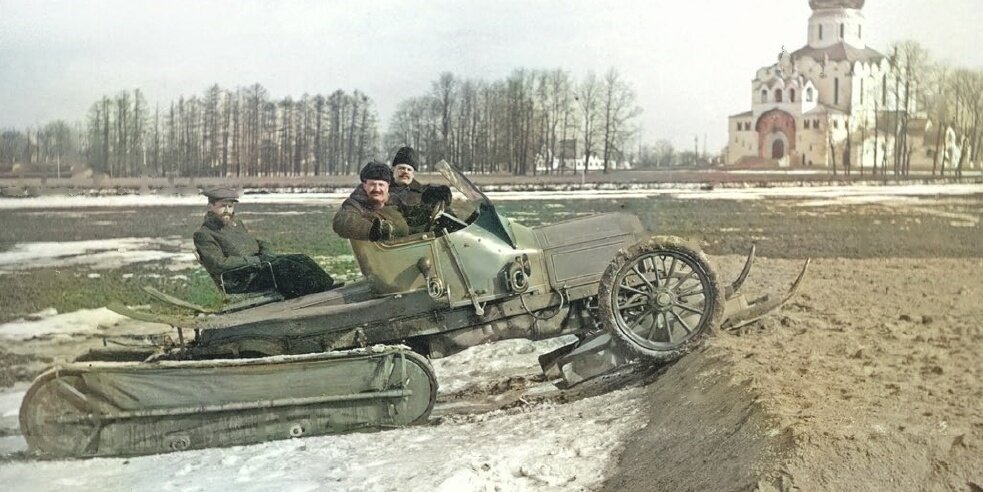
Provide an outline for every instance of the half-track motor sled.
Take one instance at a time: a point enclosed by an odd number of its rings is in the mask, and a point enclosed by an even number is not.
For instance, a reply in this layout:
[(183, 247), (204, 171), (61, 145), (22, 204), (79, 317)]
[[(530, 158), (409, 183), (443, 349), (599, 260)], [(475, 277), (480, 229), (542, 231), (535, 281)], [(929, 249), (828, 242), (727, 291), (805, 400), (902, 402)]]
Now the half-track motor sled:
[(511, 338), (543, 339), (575, 334), (578, 341), (539, 358), (547, 377), (564, 388), (636, 360), (663, 363), (678, 359), (714, 330), (738, 328), (780, 307), (795, 292), (805, 273), (805, 266), (785, 297), (748, 301), (739, 291), (753, 260), (753, 248), (738, 279), (724, 286), (701, 250), (678, 237), (646, 235), (637, 216), (607, 213), (530, 229), (500, 215), (489, 199), (456, 169), (443, 161), (435, 167), (457, 192), (453, 211), (435, 210), (428, 231), (389, 242), (351, 242), (363, 279), (335, 289), (288, 300), (263, 296), (214, 312), (155, 293), (159, 297), (198, 311), (197, 316), (161, 319), (117, 306), (116, 310), (136, 318), (167, 322), (178, 329), (175, 345), (141, 350), (105, 350), (82, 355), (76, 362), (49, 370), (35, 381), (21, 408), (21, 428), (32, 450), (52, 457), (144, 454), (364, 429), (375, 429), (425, 422), (436, 400), (437, 381), (427, 357), (443, 357), (475, 345)]

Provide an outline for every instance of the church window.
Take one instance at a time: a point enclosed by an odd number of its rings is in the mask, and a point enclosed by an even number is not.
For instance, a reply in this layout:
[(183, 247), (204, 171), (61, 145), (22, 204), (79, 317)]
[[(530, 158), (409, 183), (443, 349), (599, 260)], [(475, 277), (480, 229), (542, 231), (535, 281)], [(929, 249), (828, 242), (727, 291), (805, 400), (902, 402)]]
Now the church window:
[(858, 25), (858, 38), (862, 39), (862, 25)]
[(845, 24), (841, 23), (840, 26), (840, 38), (843, 39), (845, 35)]
[(839, 127), (838, 120), (833, 120), (833, 127), (834, 129), (838, 129)]
[(839, 81), (838, 77), (834, 79), (834, 104), (839, 104)]
[(821, 40), (823, 39), (823, 26), (821, 23), (818, 27), (818, 39)]
[(887, 77), (886, 72), (883, 76), (882, 81), (882, 106), (886, 107), (887, 105)]
[(796, 102), (796, 92), (794, 88), (789, 90), (789, 101), (793, 103)]
[(861, 106), (864, 102), (864, 80), (862, 77), (860, 80), (859, 99)]
[(783, 102), (783, 93), (782, 89), (776, 89), (775, 94), (775, 101), (778, 102)]
[(813, 102), (813, 89), (811, 88), (807, 88), (806, 91), (806, 101), (809, 102)]
[(820, 124), (818, 119), (814, 119), (813, 122), (813, 127), (814, 129), (818, 129), (820, 128)]
[(768, 98), (768, 91), (763, 89), (761, 92), (761, 98), (760, 102), (762, 103), (766, 103)]
[(805, 129), (809, 129), (810, 125), (809, 126), (810, 121), (808, 120), (804, 120), (803, 123), (803, 128)]

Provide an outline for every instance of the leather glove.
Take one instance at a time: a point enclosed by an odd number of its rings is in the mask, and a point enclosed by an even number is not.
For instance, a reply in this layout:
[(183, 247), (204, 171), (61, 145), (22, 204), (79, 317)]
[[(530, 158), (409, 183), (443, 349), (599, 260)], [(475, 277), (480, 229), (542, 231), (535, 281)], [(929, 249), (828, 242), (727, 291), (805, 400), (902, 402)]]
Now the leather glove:
[(449, 206), (451, 204), (452, 196), (450, 188), (445, 185), (439, 185), (435, 186), (429, 186), (425, 188), (422, 194), (422, 203), (429, 205), (434, 205), (443, 202), (445, 206)]
[(392, 239), (393, 230), (391, 224), (387, 221), (379, 218), (375, 218), (369, 233), (369, 237), (370, 241), (387, 241)]

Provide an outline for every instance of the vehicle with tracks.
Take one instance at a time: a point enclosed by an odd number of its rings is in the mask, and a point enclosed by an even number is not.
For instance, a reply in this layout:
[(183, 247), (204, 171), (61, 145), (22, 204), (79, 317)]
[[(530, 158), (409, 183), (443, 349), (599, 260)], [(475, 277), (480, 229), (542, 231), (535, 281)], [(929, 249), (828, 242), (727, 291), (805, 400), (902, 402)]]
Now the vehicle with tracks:
[(32, 450), (49, 456), (91, 456), (143, 454), (366, 429), (377, 429), (425, 422), (436, 400), (437, 378), (426, 358), (443, 357), (475, 345), (511, 338), (544, 339), (573, 334), (577, 341), (539, 358), (547, 377), (564, 388), (636, 361), (667, 363), (681, 357), (714, 331), (742, 326), (780, 307), (797, 289), (806, 267), (783, 298), (748, 300), (739, 292), (753, 262), (753, 248), (737, 281), (724, 286), (701, 249), (675, 236), (647, 236), (638, 218), (627, 214), (596, 215), (539, 227), (526, 227), (499, 214), (490, 200), (455, 168), (443, 161), (435, 166), (456, 192), (452, 211), (437, 207), (426, 232), (388, 242), (351, 241), (363, 279), (335, 289), (288, 300), (266, 294), (212, 311), (151, 290), (155, 297), (197, 312), (185, 317), (159, 317), (117, 305), (112, 308), (131, 317), (167, 323), (177, 328), (176, 341), (151, 347), (93, 351), (41, 375), (28, 392), (21, 409), (21, 428)]

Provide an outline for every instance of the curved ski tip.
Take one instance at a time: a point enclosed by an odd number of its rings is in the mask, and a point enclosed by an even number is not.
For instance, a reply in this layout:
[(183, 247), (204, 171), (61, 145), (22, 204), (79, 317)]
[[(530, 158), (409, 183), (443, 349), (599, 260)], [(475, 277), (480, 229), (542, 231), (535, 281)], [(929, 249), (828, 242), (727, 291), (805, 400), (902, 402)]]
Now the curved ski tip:
[(783, 304), (789, 300), (799, 289), (808, 269), (808, 268), (811, 263), (811, 258), (807, 258), (803, 266), (796, 279), (792, 285), (787, 295)]
[(749, 275), (756, 253), (756, 245), (752, 243), (749, 253), (746, 259), (742, 270), (736, 279), (732, 282), (730, 291), (732, 296), (738, 292)]

